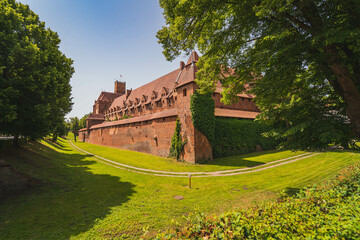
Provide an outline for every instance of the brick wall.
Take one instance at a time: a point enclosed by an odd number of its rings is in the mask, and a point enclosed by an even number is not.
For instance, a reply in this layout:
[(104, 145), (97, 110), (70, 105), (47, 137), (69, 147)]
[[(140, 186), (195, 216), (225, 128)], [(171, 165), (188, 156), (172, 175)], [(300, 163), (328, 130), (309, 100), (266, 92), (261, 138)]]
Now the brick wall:
[(235, 103), (231, 105), (226, 105), (220, 101), (221, 97), (220, 93), (213, 93), (213, 95), (212, 96), (215, 102), (215, 107), (218, 108), (222, 108), (238, 110), (252, 111), (256, 112), (260, 112), (260, 111), (252, 100), (253, 99), (249, 98), (239, 97), (238, 102)]
[(183, 159), (188, 162), (193, 163), (197, 163), (209, 160), (212, 160), (212, 149), (210, 144), (207, 139), (202, 133), (195, 129), (191, 119), (190, 100), (190, 96), (194, 93), (197, 88), (196, 83), (190, 83), (183, 86), (178, 87), (173, 95), (177, 99), (175, 103), (178, 110), (178, 114), (180, 121), (182, 125), (182, 133), (183, 139), (187, 139), (187, 143), (185, 144), (184, 151)]
[(149, 153), (155, 155), (166, 157), (168, 156), (171, 142), (171, 138), (175, 130), (176, 117), (167, 117), (158, 119), (135, 123), (126, 124), (97, 129), (92, 129), (88, 131), (84, 131), (80, 132), (79, 140), (83, 141), (85, 135), (85, 141), (90, 143), (108, 146), (142, 152)]

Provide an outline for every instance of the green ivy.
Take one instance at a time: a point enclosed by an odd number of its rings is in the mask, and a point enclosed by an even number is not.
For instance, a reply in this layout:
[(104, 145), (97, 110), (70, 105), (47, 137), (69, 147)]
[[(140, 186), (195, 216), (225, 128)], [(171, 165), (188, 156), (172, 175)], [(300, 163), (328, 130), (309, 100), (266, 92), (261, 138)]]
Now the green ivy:
[(213, 156), (216, 158), (247, 153), (256, 151), (256, 145), (260, 145), (263, 150), (267, 150), (274, 149), (278, 145), (278, 141), (274, 140), (273, 138), (269, 138), (262, 136), (262, 133), (269, 131), (271, 127), (263, 123), (257, 121), (247, 120), (242, 120), (231, 118), (219, 118), (217, 117), (215, 121), (215, 134), (216, 138), (214, 139), (213, 148)]
[(215, 127), (215, 114), (214, 116), (215, 106), (214, 101), (210, 94), (200, 94), (196, 91), (191, 97), (190, 108), (194, 127), (197, 129), (207, 137), (208, 141), (212, 144), (214, 139)]
[(178, 118), (176, 121), (176, 125), (174, 134), (172, 138), (171, 139), (171, 145), (169, 153), (169, 157), (174, 158), (176, 158), (178, 162), (179, 160), (181, 155), (185, 144), (186, 144), (186, 139), (184, 142), (182, 141), (181, 130), (181, 124)]

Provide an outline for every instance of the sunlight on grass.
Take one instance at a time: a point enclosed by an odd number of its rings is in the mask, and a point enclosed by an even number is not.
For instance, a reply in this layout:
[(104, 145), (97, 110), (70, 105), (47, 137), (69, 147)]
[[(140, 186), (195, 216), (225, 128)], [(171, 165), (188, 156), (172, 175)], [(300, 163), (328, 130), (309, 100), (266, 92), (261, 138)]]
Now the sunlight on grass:
[(132, 151), (119, 149), (82, 142), (74, 142), (74, 144), (82, 149), (91, 153), (123, 164), (148, 169), (178, 172), (207, 172), (225, 170), (235, 169), (258, 166), (267, 163), (274, 161), (299, 155), (306, 152), (300, 151), (269, 151), (259, 152), (223, 158), (215, 159), (211, 162), (202, 164), (191, 164), (184, 162), (177, 162), (175, 159), (160, 157), (148, 154)]
[[(327, 177), (332, 176), (345, 166), (360, 160), (360, 154), (343, 152), (328, 152), (264, 171), (233, 176), (217, 177), (193, 178), (192, 183), (192, 189), (187, 188), (188, 178), (161, 177), (141, 174), (125, 171), (101, 163), (92, 157), (74, 150), (67, 141), (60, 139), (57, 144), (45, 141), (31, 143), (24, 149), (11, 149), (3, 158), (19, 171), (35, 179), (38, 184), (33, 188), (22, 194), (3, 200), (0, 205), (0, 239), (108, 239), (128, 237), (138, 239), (142, 233), (143, 227), (149, 226), (150, 234), (154, 234), (158, 230), (171, 227), (171, 219), (184, 223), (183, 217), (198, 211), (208, 214), (232, 210), (237, 207), (245, 208), (257, 203), (275, 199), (276, 194), (284, 190), (290, 193), (310, 184), (317, 183)], [(277, 156), (281, 158), (290, 153), (278, 152), (266, 153), (271, 156), (266, 159), (264, 154), (242, 156), (243, 160), (261, 162), (271, 161)], [(183, 200), (176, 200), (174, 196), (182, 196)], [(129, 156), (133, 156), (133, 152), (129, 152)], [(218, 163), (221, 167), (225, 163)], [(218, 168), (216, 164), (212, 167)]]

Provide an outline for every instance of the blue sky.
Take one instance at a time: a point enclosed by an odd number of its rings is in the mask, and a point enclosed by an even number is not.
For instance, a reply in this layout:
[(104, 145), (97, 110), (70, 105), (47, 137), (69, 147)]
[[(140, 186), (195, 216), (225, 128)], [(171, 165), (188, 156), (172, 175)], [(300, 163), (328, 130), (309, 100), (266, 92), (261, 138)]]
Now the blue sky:
[(45, 22), (47, 27), (58, 33), (61, 40), (60, 50), (68, 57), (74, 60), (75, 73), (71, 79), (73, 102), (73, 110), (66, 117), (80, 117), (92, 111), (92, 105), (102, 90), (107, 91), (113, 91), (115, 79), (122, 75), (127, 84), (127, 88), (136, 88), (161, 76), (179, 67), (179, 61), (185, 61), (188, 57), (182, 56), (172, 62), (167, 62), (162, 53), (163, 49), (157, 42), (156, 33), (165, 23), (158, 0), (20, 0), (23, 4), (28, 4), (33, 11), (39, 15), (41, 21)]

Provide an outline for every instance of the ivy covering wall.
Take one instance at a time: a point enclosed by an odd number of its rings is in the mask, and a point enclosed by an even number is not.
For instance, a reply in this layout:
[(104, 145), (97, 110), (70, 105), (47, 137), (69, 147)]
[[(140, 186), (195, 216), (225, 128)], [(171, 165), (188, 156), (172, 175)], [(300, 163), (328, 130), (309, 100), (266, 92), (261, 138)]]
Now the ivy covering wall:
[(256, 146), (260, 145), (263, 150), (269, 150), (274, 149), (278, 145), (278, 141), (271, 138), (267, 138), (261, 135), (264, 132), (270, 131), (271, 127), (263, 123), (257, 121), (247, 120), (242, 120), (230, 118), (216, 118), (215, 123), (215, 137), (213, 144), (213, 154), (214, 158), (222, 157), (241, 154), (252, 152), (256, 151)]
[(261, 122), (250, 120), (241, 120), (233, 118), (219, 118), (214, 116), (215, 106), (214, 101), (210, 94), (203, 95), (196, 92), (196, 93), (191, 96), (191, 104), (190, 106), (194, 127), (204, 134), (211, 144), (213, 152), (213, 157), (216, 158), (247, 153), (255, 151), (257, 144), (261, 146), (262, 150), (268, 150), (273, 149), (280, 143), (273, 139), (262, 136), (263, 133), (271, 130), (271, 127)]
[(214, 113), (215, 109), (215, 104), (213, 99), (209, 93), (204, 95), (196, 92), (191, 96), (190, 108), (194, 127), (204, 134), (207, 138), (211, 145), (213, 143), (215, 130), (215, 117)]

